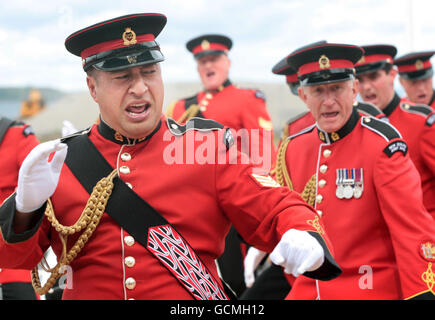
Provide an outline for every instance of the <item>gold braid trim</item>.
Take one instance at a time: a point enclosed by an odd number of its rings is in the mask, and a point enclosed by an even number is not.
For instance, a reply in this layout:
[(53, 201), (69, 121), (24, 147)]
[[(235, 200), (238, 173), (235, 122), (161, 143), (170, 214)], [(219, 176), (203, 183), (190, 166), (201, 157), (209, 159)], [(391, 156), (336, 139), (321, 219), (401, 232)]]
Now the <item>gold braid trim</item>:
[(286, 153), (287, 147), (290, 141), (290, 139), (285, 139), (287, 140), (283, 140), (282, 144), (280, 146), (277, 154), (277, 158), (275, 170), (275, 176), (276, 180), (281, 186), (285, 186), (285, 185), (289, 187), (289, 189), (293, 190), (293, 186), (287, 169), (285, 157)]
[[(278, 151), (276, 164), (275, 171), (275, 178), (278, 183), (282, 186), (288, 186), (290, 190), (294, 190), (290, 177), (289, 173), (287, 169), (285, 158), (287, 147), (290, 141), (287, 137), (280, 146)], [(317, 178), (315, 173), (309, 180), (306, 184), (302, 193), (301, 194), (302, 197), (309, 205), (314, 206), (315, 202), (316, 192), (316, 186)]]
[[(108, 201), (113, 189), (113, 180), (117, 173), (116, 169), (111, 172), (109, 176), (102, 178), (95, 186), (80, 217), (73, 226), (64, 226), (59, 223), (55, 216), (52, 204), (49, 198), (45, 212), (48, 220), (58, 233), (63, 247), (62, 253), (56, 266), (50, 269), (44, 258), (41, 262), (41, 265), (44, 270), (51, 273), (49, 278), (42, 288), (38, 272), (38, 266), (31, 271), (32, 280), (32, 284), (36, 292), (40, 295), (46, 294), (53, 286), (57, 280), (66, 272), (65, 267), (73, 261), (90, 238), (98, 225), (106, 207)], [(67, 253), (67, 240), (69, 236), (81, 231), (84, 230), (71, 249)]]
[(313, 207), (315, 207), (314, 206), (316, 199), (316, 182), (317, 178), (315, 173), (309, 180), (306, 184), (303, 191), (302, 190), (301, 196), (307, 203)]
[(197, 104), (192, 104), (182, 115), (176, 122), (181, 123), (185, 122), (191, 118), (196, 116), (198, 113), (200, 109), (200, 106)]

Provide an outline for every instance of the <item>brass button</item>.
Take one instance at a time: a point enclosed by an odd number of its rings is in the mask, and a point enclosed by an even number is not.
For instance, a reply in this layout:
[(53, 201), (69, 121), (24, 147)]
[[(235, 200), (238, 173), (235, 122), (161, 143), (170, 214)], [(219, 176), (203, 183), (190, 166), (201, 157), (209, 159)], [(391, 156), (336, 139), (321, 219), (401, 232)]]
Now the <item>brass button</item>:
[(316, 196), (316, 201), (317, 203), (321, 203), (323, 199), (323, 196), (319, 194), (319, 195)]
[(126, 288), (131, 290), (135, 288), (136, 284), (136, 280), (134, 278), (130, 277), (126, 279), (125, 284)]
[(125, 265), (126, 265), (131, 268), (132, 267), (135, 265), (135, 258), (130, 256), (129, 256), (124, 259)]
[(364, 122), (367, 123), (371, 122), (371, 121), (370, 117), (364, 117)]
[(126, 166), (121, 166), (119, 169), (119, 171), (123, 174), (129, 174), (130, 172), (130, 168)]
[(319, 187), (322, 188), (326, 185), (326, 180), (322, 179), (318, 182)]
[(201, 112), (205, 112), (207, 110), (206, 106), (201, 106), (200, 109)]
[(319, 169), (321, 173), (326, 173), (328, 169), (327, 165), (321, 165)]
[(206, 93), (205, 97), (208, 99), (210, 99), (214, 96), (210, 93)]
[(332, 151), (328, 149), (327, 149), (323, 151), (323, 156), (327, 158), (328, 157), (332, 154)]
[(121, 155), (121, 159), (124, 161), (130, 161), (132, 157), (131, 156), (129, 153), (122, 153)]
[(321, 217), (323, 214), (324, 213), (320, 210), (317, 210), (317, 214)]
[(135, 239), (131, 236), (125, 236), (124, 238), (124, 242), (127, 246), (131, 246), (135, 243)]
[(126, 185), (131, 189), (133, 189), (133, 187), (131, 183), (127, 182), (126, 181)]

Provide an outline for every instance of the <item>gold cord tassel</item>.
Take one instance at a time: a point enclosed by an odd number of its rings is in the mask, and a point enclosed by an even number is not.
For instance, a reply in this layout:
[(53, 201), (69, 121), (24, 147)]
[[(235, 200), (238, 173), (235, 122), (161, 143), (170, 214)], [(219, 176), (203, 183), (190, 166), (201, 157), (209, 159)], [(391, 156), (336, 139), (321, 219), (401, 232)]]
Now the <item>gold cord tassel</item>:
[[(102, 178), (95, 186), (80, 217), (73, 226), (64, 226), (59, 223), (55, 216), (52, 204), (49, 198), (45, 213), (48, 220), (58, 233), (63, 247), (62, 253), (56, 266), (50, 270), (45, 258), (41, 262), (43, 269), (51, 273), (49, 278), (42, 288), (37, 265), (31, 272), (32, 280), (32, 284), (36, 292), (40, 295), (44, 295), (53, 287), (55, 283), (65, 272), (65, 267), (69, 265), (75, 258), (90, 238), (98, 225), (106, 207), (108, 201), (113, 189), (113, 180), (117, 174), (116, 169), (111, 172), (109, 176)], [(84, 230), (70, 250), (67, 253), (67, 244), (68, 236), (72, 235), (83, 230)], [(43, 261), (46, 263), (45, 267)]]
[(290, 139), (286, 139), (285, 141), (284, 139), (279, 149), (277, 155), (277, 159), (276, 163), (275, 174), (276, 181), (282, 186), (286, 186), (285, 185), (289, 187), (289, 189), (293, 190), (293, 186), (287, 169), (285, 157), (288, 144), (290, 143)]
[[(290, 139), (288, 138), (283, 141), (278, 151), (275, 172), (275, 177), (277, 182), (282, 186), (288, 186), (290, 190), (294, 190), (286, 164), (285, 156), (286, 152)], [(317, 178), (315, 173), (309, 180), (306, 184), (303, 191), (302, 190), (301, 196), (309, 205), (314, 206), (315, 202), (316, 192), (316, 182)]]

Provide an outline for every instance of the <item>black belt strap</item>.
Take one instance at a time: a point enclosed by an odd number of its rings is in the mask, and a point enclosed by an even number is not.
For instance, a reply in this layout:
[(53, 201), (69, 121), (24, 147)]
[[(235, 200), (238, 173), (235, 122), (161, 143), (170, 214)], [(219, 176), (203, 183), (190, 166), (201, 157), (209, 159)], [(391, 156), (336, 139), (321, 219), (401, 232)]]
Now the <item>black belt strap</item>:
[[(156, 255), (152, 243), (150, 244), (150, 233), (155, 237), (165, 237), (170, 233), (169, 235), (175, 234), (176, 238), (183, 240), (185, 246), (191, 249), (187, 242), (170, 224), (164, 217), (143, 199), (132, 190), (118, 177), (113, 180), (114, 187), (111, 195), (107, 203), (105, 212), (110, 215), (113, 219), (142, 245), (150, 251), (182, 284), (196, 299), (206, 299), (227, 300), (228, 298), (220, 286), (218, 281), (216, 281), (200, 259), (198, 255), (194, 254), (199, 261), (200, 271), (205, 273), (201, 274), (187, 285), (174, 272), (174, 268), (181, 272), (177, 266), (170, 266), (171, 262), (167, 263)], [(82, 134), (62, 141), (68, 145), (68, 152), (65, 162), (75, 176), (84, 187), (88, 193), (91, 193), (93, 188), (97, 182), (111, 173), (113, 169), (92, 143), (86, 134)], [(200, 289), (195, 285), (192, 287), (192, 283), (200, 283)], [(212, 285), (205, 288), (201, 286), (205, 283)]]

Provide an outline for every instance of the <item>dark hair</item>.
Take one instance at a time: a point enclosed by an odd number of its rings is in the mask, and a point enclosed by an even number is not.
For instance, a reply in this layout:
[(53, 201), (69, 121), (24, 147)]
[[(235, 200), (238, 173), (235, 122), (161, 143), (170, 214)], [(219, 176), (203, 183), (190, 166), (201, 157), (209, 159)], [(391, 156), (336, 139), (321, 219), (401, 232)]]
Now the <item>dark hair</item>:
[(388, 75), (389, 73), (393, 67), (393, 65), (389, 63), (387, 63), (383, 66), (382, 70), (383, 69)]

